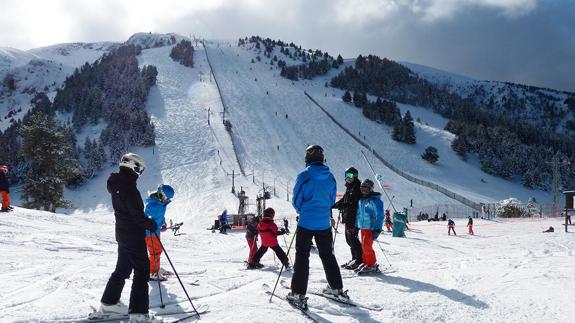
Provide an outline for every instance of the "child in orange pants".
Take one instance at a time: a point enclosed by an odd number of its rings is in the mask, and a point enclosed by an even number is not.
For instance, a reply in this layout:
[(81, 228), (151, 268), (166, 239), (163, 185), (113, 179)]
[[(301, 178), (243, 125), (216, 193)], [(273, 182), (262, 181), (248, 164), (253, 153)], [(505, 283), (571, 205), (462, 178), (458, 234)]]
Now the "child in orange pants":
[(1, 203), (1, 207), (0, 211), (3, 212), (7, 212), (12, 211), (12, 207), (10, 205), (10, 200), (9, 185), (8, 180), (6, 175), (8, 170), (8, 166), (4, 165), (0, 165), (0, 187)]

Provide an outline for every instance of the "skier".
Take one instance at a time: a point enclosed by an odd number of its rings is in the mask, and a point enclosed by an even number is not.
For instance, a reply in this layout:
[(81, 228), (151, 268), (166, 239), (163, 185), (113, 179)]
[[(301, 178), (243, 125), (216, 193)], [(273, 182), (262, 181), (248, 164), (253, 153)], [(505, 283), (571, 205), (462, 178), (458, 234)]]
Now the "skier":
[(352, 259), (340, 267), (352, 270), (357, 268), (362, 262), (362, 252), (361, 243), (358, 237), (358, 231), (359, 231), (355, 225), (356, 219), (356, 214), (359, 200), (361, 196), (360, 187), (360, 181), (358, 178), (358, 171), (354, 167), (350, 167), (345, 170), (345, 181), (346, 191), (343, 197), (333, 205), (342, 212), (342, 223), (345, 224), (345, 235), (346, 241), (350, 248)]
[(275, 210), (272, 208), (266, 208), (263, 213), (263, 217), (257, 227), (259, 233), (261, 237), (261, 245), (253, 258), (253, 262), (249, 263), (248, 267), (255, 268), (261, 268), (260, 260), (267, 251), (270, 247), (275, 253), (286, 269), (289, 270), (290, 266), (288, 257), (278, 243), (277, 236), (285, 234), (285, 229), (279, 230), (277, 226), (274, 222)]
[(13, 210), (13, 209), (10, 204), (10, 198), (9, 183), (7, 178), (8, 166), (4, 165), (0, 165), (0, 187), (1, 203), (1, 207), (0, 211), (3, 212), (8, 212)]
[(453, 231), (454, 235), (456, 235), (456, 233), (454, 229), (455, 224), (453, 220), (450, 218), (448, 221), (448, 235), (451, 235), (451, 231)]
[(391, 232), (393, 227), (393, 223), (391, 217), (390, 211), (388, 208), (385, 212), (385, 226), (388, 232)]
[(299, 215), (296, 238), (296, 254), (294, 266), (294, 272), (291, 283), (291, 291), (287, 296), (288, 301), (298, 308), (307, 309), (307, 300), (306, 296), (309, 272), (309, 259), (312, 239), (315, 238), (316, 243), (328, 283), (327, 287), (323, 289), (324, 293), (348, 299), (347, 292), (343, 290), (343, 284), (339, 267), (333, 251), (333, 240), (330, 222), (331, 206), (335, 203), (336, 193), (336, 181), (329, 169), (324, 163), (324, 149), (318, 145), (312, 145), (306, 148), (305, 159), (306, 168), (298, 176), (293, 189), (292, 204)]
[(468, 219), (467, 228), (468, 226), (468, 232), (470, 235), (474, 235), (473, 226), (473, 220), (471, 216), (469, 216)]
[(359, 202), (357, 213), (356, 226), (361, 229), (361, 233), (363, 257), (363, 263), (355, 270), (359, 273), (363, 273), (378, 272), (378, 267), (376, 257), (373, 247), (373, 241), (377, 239), (382, 229), (384, 217), (384, 205), (381, 199), (381, 194), (373, 191), (374, 182), (366, 178), (360, 185), (362, 196)]
[(545, 233), (552, 233), (554, 232), (554, 228), (551, 226), (546, 230), (542, 232)]
[(224, 210), (220, 216), (219, 218), (220, 222), (220, 226), (219, 229), (220, 233), (225, 234), (227, 233), (227, 229), (231, 229), (230, 225), (228, 224), (227, 213), (227, 209), (224, 209)]
[[(115, 234), (118, 245), (118, 256), (116, 266), (108, 281), (101, 299), (101, 308), (89, 318), (97, 318), (108, 317), (112, 315), (124, 315), (129, 313), (130, 322), (159, 322), (153, 315), (149, 314), (148, 282), (150, 266), (146, 248), (145, 235), (145, 230), (154, 231), (158, 228), (156, 222), (146, 216), (144, 212), (144, 205), (137, 187), (137, 180), (146, 167), (143, 157), (133, 153), (124, 154), (119, 163), (119, 172), (111, 174), (107, 182), (107, 190), (111, 195), (115, 218)], [(134, 270), (128, 310), (120, 300), (125, 281)]]
[(156, 191), (150, 194), (146, 201), (145, 214), (155, 221), (157, 225), (156, 231), (146, 231), (146, 243), (149, 255), (150, 267), (150, 272), (149, 279), (163, 281), (167, 280), (162, 271), (160, 265), (160, 258), (162, 251), (160, 237), (160, 232), (163, 232), (167, 230), (167, 226), (165, 220), (165, 214), (167, 205), (171, 202), (175, 192), (172, 186), (161, 184)]
[(257, 242), (258, 230), (257, 228), (260, 221), (260, 216), (254, 216), (249, 220), (247, 224), (245, 237), (250, 250), (247, 262), (247, 269), (258, 269), (264, 266), (258, 263), (257, 264), (253, 262), (254, 255), (255, 255), (258, 249)]

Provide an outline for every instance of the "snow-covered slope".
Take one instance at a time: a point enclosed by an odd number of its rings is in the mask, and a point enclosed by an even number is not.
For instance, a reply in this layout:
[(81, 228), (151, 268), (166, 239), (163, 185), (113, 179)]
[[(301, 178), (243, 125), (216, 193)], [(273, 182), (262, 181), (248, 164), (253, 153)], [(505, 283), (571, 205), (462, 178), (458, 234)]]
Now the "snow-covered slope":
[[(344, 285), (354, 300), (384, 306), (380, 312), (345, 307), (311, 295), (310, 308), (331, 322), (475, 322), (479, 321), (534, 322), (571, 322), (575, 316), (575, 311), (559, 300), (574, 299), (575, 290), (565, 287), (572, 272), (574, 242), (570, 233), (541, 234), (550, 225), (560, 227), (557, 220), (499, 222), (476, 220), (476, 236), (464, 235), (464, 221), (457, 221), (457, 237), (447, 236), (445, 223), (412, 223), (407, 239), (392, 238), (386, 233), (374, 247), (380, 264), (392, 264), (398, 271), (379, 277), (344, 278)], [(201, 320), (209, 322), (306, 322), (306, 318), (279, 300), (269, 302), (261, 287), (262, 283), (273, 284), (280, 270), (270, 252), (261, 260), (267, 267), (260, 271), (246, 271), (243, 265), (249, 251), (242, 231), (223, 235), (206, 230), (224, 207), (234, 212), (238, 201), (231, 192), (232, 170), (236, 175), (240, 169), (230, 138), (221, 121), (223, 107), (203, 50), (197, 50), (193, 70), (169, 59), (170, 46), (142, 50), (140, 65), (154, 64), (158, 69), (158, 81), (148, 97), (147, 108), (156, 127), (156, 147), (134, 150), (145, 157), (148, 166), (137, 185), (144, 196), (161, 182), (175, 186), (176, 196), (167, 211), (167, 219), (184, 223), (181, 237), (163, 232), (162, 241), (195, 305), (210, 304), (210, 311)], [(276, 189), (277, 197), (266, 202), (277, 210), (276, 219), (288, 218), (293, 232), (295, 225), (293, 208), (286, 200), (285, 184), (290, 188), (296, 175), (303, 167), (303, 153), (307, 144), (317, 143), (325, 147), (328, 164), (336, 175), (339, 191), (343, 192), (342, 171), (351, 164), (358, 166), (362, 179), (370, 174), (366, 163), (361, 159), (358, 145), (334, 124), (303, 95), (304, 88), (324, 105), (340, 122), (365, 136), (367, 141), (402, 169), (437, 181), (468, 196), (490, 200), (502, 197), (529, 195), (517, 184), (493, 181), (486, 176), (485, 188), (465, 184), (464, 177), (477, 178), (478, 171), (450, 161), (455, 155), (440, 148), (449, 144), (450, 137), (441, 130), (445, 120), (425, 114), (430, 112), (407, 107), (424, 122), (417, 127), (420, 146), (432, 141), (441, 151), (439, 169), (427, 169), (421, 164), (418, 150), (405, 150), (404, 146), (388, 140), (387, 128), (364, 119), (357, 109), (341, 105), (338, 92), (324, 87), (324, 80), (296, 83), (277, 77), (278, 71), (263, 63), (250, 64), (254, 52), (213, 42), (207, 49), (227, 107), (226, 118), (231, 121), (238, 157), (247, 174), (233, 178), (237, 190), (241, 185), (252, 200), (261, 190), (261, 181)], [(91, 306), (97, 306), (107, 280), (115, 265), (114, 219), (105, 185), (106, 173), (116, 170), (115, 164), (84, 186), (66, 193), (78, 208), (69, 214), (53, 214), (19, 208), (0, 217), (0, 244), (2, 248), (0, 283), (0, 322), (73, 320), (85, 317)], [(407, 206), (411, 197), (419, 205), (452, 202), (442, 194), (407, 181), (372, 159), (377, 171), (382, 174), (397, 207)], [(171, 279), (161, 285), (162, 298), (170, 310), (190, 310), (190, 305), (177, 280)], [(310, 287), (324, 287), (326, 282), (317, 252), (311, 252)], [(340, 231), (335, 244), (335, 253), (340, 263), (349, 259), (349, 250)], [(156, 282), (150, 284), (150, 304), (158, 311), (160, 291)], [(131, 281), (127, 280), (122, 299), (127, 302)], [(20, 205), (18, 190), (13, 188), (14, 205)], [(293, 236), (289, 235), (279, 242), (284, 247)], [(162, 255), (162, 268), (171, 269), (166, 259)], [(291, 272), (281, 274), (289, 284)], [(288, 292), (279, 286), (278, 293)], [(199, 286), (190, 285), (197, 279)]]
[(109, 42), (99, 43), (77, 43), (61, 44), (24, 51), (8, 48), (0, 48), (0, 81), (4, 80), (7, 75), (11, 75), (15, 81), (15, 90), (10, 90), (0, 83), (0, 131), (4, 130), (14, 122), (22, 118), (30, 108), (30, 102), (36, 93), (43, 92), (53, 99), (57, 89), (61, 87), (64, 81), (74, 70), (87, 62), (92, 63), (117, 44)]

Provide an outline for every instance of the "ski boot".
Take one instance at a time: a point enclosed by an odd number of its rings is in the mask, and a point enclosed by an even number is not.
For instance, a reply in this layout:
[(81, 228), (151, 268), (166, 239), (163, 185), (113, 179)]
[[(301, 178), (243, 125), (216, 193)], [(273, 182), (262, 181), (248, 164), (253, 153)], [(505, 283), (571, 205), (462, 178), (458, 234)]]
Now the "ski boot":
[(362, 263), (363, 262), (359, 261), (360, 260), (354, 261), (356, 260), (352, 261), (343, 268), (350, 270), (354, 270), (358, 268)]
[(298, 294), (290, 292), (286, 297), (286, 298), (291, 305), (300, 309), (304, 310), (308, 310), (308, 306), (307, 303), (308, 297), (306, 297), (302, 294)]
[(367, 266), (362, 267), (362, 269), (357, 272), (359, 275), (377, 273), (381, 272), (379, 269), (379, 265), (377, 264), (375, 264), (371, 266)]
[(344, 291), (343, 289), (335, 289), (331, 288), (329, 285), (323, 289), (322, 292), (322, 293), (327, 295), (333, 297), (341, 299), (345, 301), (349, 301), (349, 297), (347, 293), (347, 290)]
[(129, 323), (160, 323), (164, 321), (162, 320), (157, 318), (152, 314), (134, 313), (129, 315)]
[(345, 268), (349, 265), (355, 262), (355, 261), (356, 260), (352, 259), (340, 265), (340, 268)]
[(165, 277), (161, 272), (157, 272), (155, 273), (150, 273), (149, 280), (150, 281), (166, 281), (167, 279), (166, 275)]
[(264, 267), (264, 265), (260, 263), (248, 263), (247, 265), (247, 269), (260, 269)]
[(119, 316), (128, 315), (128, 306), (121, 302), (117, 302), (119, 303), (110, 305), (109, 304), (101, 303), (100, 309), (96, 311), (95, 308), (93, 313), (90, 313), (88, 317), (92, 320), (99, 319), (104, 319), (112, 317)]

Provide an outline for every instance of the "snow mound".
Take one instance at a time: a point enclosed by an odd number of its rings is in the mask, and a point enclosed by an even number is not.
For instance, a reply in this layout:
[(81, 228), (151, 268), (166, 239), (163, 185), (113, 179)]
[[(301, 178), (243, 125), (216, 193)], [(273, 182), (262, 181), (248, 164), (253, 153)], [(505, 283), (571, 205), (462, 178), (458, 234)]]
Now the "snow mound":
[(183, 39), (187, 38), (174, 33), (162, 34), (153, 33), (149, 33), (137, 33), (133, 35), (128, 39), (126, 43), (140, 46), (143, 49), (155, 48), (159, 47), (170, 46), (175, 44)]

